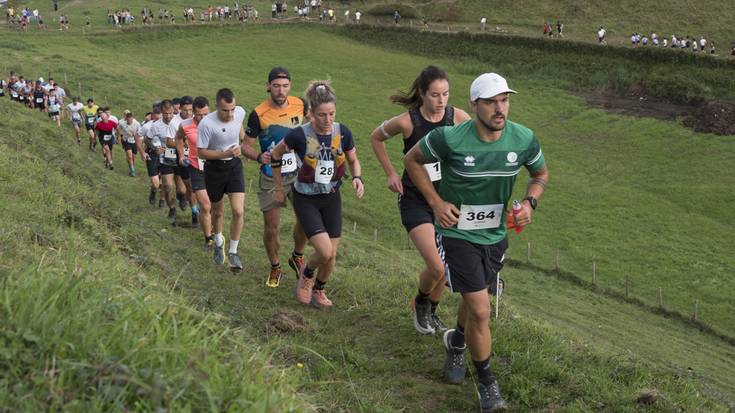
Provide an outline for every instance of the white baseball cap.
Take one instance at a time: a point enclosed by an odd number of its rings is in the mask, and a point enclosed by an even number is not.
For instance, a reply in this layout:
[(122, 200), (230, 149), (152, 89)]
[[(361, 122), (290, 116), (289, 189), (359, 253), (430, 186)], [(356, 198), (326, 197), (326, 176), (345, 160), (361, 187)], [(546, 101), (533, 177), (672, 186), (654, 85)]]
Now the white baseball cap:
[(509, 88), (506, 79), (495, 73), (484, 73), (475, 79), (472, 83), (470, 89), (470, 100), (474, 102), (478, 99), (483, 98), (491, 98), (503, 93), (517, 93), (517, 92)]

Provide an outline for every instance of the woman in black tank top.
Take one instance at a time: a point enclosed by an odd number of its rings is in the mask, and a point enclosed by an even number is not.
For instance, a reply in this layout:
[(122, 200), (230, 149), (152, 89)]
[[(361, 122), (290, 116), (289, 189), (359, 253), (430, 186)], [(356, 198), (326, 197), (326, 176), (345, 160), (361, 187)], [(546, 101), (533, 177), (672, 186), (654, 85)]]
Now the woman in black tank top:
[[(418, 293), (413, 302), (413, 319), (415, 329), (422, 334), (431, 334), (447, 330), (436, 315), (436, 309), (444, 288), (444, 265), (438, 253), (435, 242), (434, 221), (432, 210), (406, 173), (399, 177), (388, 156), (384, 141), (399, 134), (403, 135), (404, 155), (428, 133), (438, 127), (454, 125), (471, 119), (465, 111), (448, 105), (449, 89), (449, 81), (446, 72), (436, 66), (427, 66), (414, 81), (409, 93), (401, 93), (391, 96), (391, 101), (407, 108), (406, 112), (384, 122), (374, 130), (371, 136), (372, 147), (387, 176), (387, 185), (390, 190), (399, 194), (399, 204), (402, 222), (412, 241), (419, 251), (427, 267), (421, 272)], [(435, 185), (439, 185), (440, 171), (438, 164), (428, 164), (427, 172)]]

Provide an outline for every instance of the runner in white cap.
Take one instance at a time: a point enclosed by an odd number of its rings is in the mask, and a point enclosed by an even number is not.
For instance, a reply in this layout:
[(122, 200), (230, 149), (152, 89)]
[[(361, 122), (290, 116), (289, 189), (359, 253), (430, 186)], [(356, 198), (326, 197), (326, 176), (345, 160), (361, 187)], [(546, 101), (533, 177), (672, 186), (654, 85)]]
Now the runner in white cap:
[[(531, 223), (531, 215), (544, 191), (549, 176), (539, 143), (533, 131), (519, 124), (507, 120), (511, 91), (505, 79), (494, 73), (485, 73), (473, 81), (470, 91), (471, 106), (476, 118), (454, 126), (447, 126), (434, 129), (408, 152), (404, 160), (406, 170), (433, 210), (436, 221), (437, 245), (446, 265), (445, 277), (451, 290), (461, 294), (456, 329), (446, 330), (443, 340), (447, 355), (443, 373), (448, 382), (458, 384), (463, 380), (466, 373), (464, 350), (469, 347), (477, 378), (477, 389), (483, 413), (503, 411), (507, 408), (490, 365), (491, 348), (489, 288), (497, 280), (507, 246), (506, 233), (506, 210), (511, 201), (512, 190), (517, 176), (524, 166), (531, 174), (520, 214), (515, 217), (515, 225), (524, 226)], [(442, 182), (437, 192), (423, 164), (441, 162)]]

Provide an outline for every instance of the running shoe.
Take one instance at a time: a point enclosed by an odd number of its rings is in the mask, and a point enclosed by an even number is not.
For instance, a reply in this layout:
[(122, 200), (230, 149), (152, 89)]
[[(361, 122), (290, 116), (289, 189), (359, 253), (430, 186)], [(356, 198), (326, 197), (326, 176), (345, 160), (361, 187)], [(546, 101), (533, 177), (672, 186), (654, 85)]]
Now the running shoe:
[(431, 302), (425, 299), (423, 303), (417, 303), (415, 299), (412, 302), (412, 309), (413, 323), (416, 331), (422, 334), (434, 334), (436, 331), (432, 324), (431, 315)]
[(239, 255), (235, 253), (229, 253), (228, 256), (230, 270), (234, 272), (238, 272), (242, 271), (243, 268)]
[(209, 240), (205, 240), (204, 250), (209, 252), (213, 251), (214, 247), (215, 244), (213, 239), (207, 239)]
[(306, 305), (310, 304), (312, 298), (312, 294), (314, 283), (314, 277), (310, 278), (306, 278), (303, 273), (304, 273), (305, 266), (302, 266), (299, 273), (299, 278), (296, 285), (295, 295), (298, 302)]
[(183, 197), (179, 198), (179, 206), (182, 211), (186, 209), (188, 205), (188, 203), (186, 199), (182, 196)]
[(109, 165), (109, 169), (112, 170), (114, 170), (114, 166), (111, 162)]
[(215, 264), (220, 265), (224, 265), (225, 261), (224, 254), (224, 245), (220, 246), (216, 246), (216, 243), (213, 249), (213, 259)]
[(333, 303), (326, 295), (323, 290), (318, 290), (314, 289), (312, 296), (311, 305), (317, 308), (328, 308), (332, 307)]
[(484, 384), (478, 381), (477, 384), (477, 391), (480, 402), (482, 413), (493, 413), (506, 411), (507, 405), (500, 393), (499, 385), (495, 379), (493, 378), (492, 382), (488, 384)]
[(77, 144), (80, 145), (81, 145), (81, 139), (77, 139)]
[(297, 281), (299, 278), (299, 274), (300, 270), (304, 265), (304, 256), (302, 255), (297, 257), (298, 256), (292, 256), (288, 261), (289, 266), (295, 271)]
[(198, 212), (192, 211), (192, 215), (191, 222), (193, 226), (197, 226), (199, 222), (198, 217)]
[(275, 268), (271, 268), (270, 274), (269, 275), (266, 281), (265, 285), (272, 288), (276, 288), (279, 286), (281, 278), (283, 274), (280, 266)]
[(449, 330), (448, 329), (435, 312), (432, 312), (430, 318), (430, 322), (436, 333), (441, 333), (442, 335), (445, 331)]
[(175, 208), (170, 208), (169, 211), (168, 216), (169, 222), (170, 220), (171, 225), (175, 225), (176, 221), (176, 217), (177, 213)]
[(152, 190), (149, 193), (149, 199), (148, 197), (149, 204), (154, 205), (155, 205), (156, 192)]
[(461, 348), (456, 348), (451, 345), (452, 336), (455, 332), (455, 329), (448, 329), (443, 336), (443, 343), (447, 353), (447, 357), (443, 369), (444, 376), (447, 382), (451, 384), (460, 384), (464, 379), (467, 371), (464, 353), (466, 349), (466, 345)]
[(163, 208), (164, 204), (164, 200), (161, 198), (160, 200), (159, 198), (158, 206), (159, 208)]

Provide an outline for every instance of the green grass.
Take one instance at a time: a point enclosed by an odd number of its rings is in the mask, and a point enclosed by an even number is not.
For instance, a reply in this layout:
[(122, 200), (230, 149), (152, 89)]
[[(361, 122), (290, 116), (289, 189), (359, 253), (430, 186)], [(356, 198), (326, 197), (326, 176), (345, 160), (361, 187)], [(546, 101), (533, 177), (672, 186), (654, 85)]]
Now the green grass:
[[(408, 249), (395, 206), (395, 197), (384, 188), (382, 172), (369, 152), (367, 134), (381, 121), (399, 111), (386, 102), (391, 91), (408, 85), (419, 69), (431, 62), (450, 68), (454, 103), (462, 107), (473, 74), (494, 66), (467, 60), (433, 59), (365, 45), (312, 27), (292, 26), (165, 31), (80, 38), (66, 35), (55, 50), (47, 50), (48, 35), (12, 36), (26, 47), (7, 51), (14, 68), (26, 74), (51, 72), (59, 80), (66, 73), (70, 92), (80, 81), (83, 98), (92, 93), (118, 113), (127, 107), (141, 114), (153, 100), (174, 94), (211, 95), (220, 86), (232, 86), (240, 103), (251, 108), (265, 97), (262, 87), (271, 64), (284, 64), (292, 70), (295, 91), (302, 90), (309, 78), (332, 77), (339, 96), (338, 118), (355, 132), (368, 192), (364, 201), (356, 201), (348, 188), (345, 192), (345, 234), (336, 275), (328, 290), (338, 307), (331, 313), (298, 308), (291, 297), (291, 276), (278, 291), (262, 287), (267, 265), (260, 242), (261, 220), (253, 193), (247, 193), (246, 228), (241, 250), (245, 253), (246, 274), (236, 277), (211, 266), (209, 257), (200, 252), (200, 232), (191, 229), (167, 227), (163, 212), (147, 208), (145, 178), (128, 179), (118, 150), (115, 172), (103, 171), (99, 157), (73, 147), (68, 124), (61, 135), (44, 118), (4, 101), (0, 104), (0, 139), (21, 171), (8, 169), (0, 181), (13, 202), (2, 203), (4, 244), (0, 270), (10, 274), (8, 286), (34, 281), (42, 291), (64, 267), (50, 251), (41, 265), (26, 262), (49, 248), (68, 250), (67, 261), (82, 256), (99, 282), (84, 290), (110, 297), (101, 286), (178, 302), (182, 312), (210, 318), (212, 332), (235, 329), (233, 346), (222, 345), (206, 369), (231, 373), (254, 385), (250, 400), (264, 401), (266, 381), (286, 401), (291, 388), (324, 411), (396, 411), (401, 409), (463, 411), (475, 408), (471, 386), (450, 387), (439, 382), (443, 353), (437, 338), (415, 336), (410, 324), (407, 306), (420, 265), (416, 252)], [(532, 262), (552, 267), (555, 250), (560, 249), (562, 269), (584, 276), (595, 256), (600, 285), (618, 286), (626, 272), (633, 278), (633, 294), (653, 302), (658, 286), (664, 287), (666, 305), (685, 313), (695, 297), (701, 299), (701, 319), (723, 330), (731, 329), (728, 268), (733, 267), (726, 248), (732, 244), (732, 215), (725, 202), (732, 179), (718, 175), (727, 157), (728, 139), (695, 134), (673, 123), (613, 116), (589, 108), (556, 84), (546, 84), (530, 70), (510, 77), (511, 85), (522, 93), (512, 99), (511, 118), (537, 130), (549, 162), (552, 182), (532, 225), (520, 237), (512, 236), (510, 256), (523, 259), (527, 240), (533, 242)], [(724, 411), (733, 390), (732, 347), (713, 337), (697, 334), (687, 326), (523, 268), (510, 267), (504, 272), (509, 284), (507, 305), (494, 325), (496, 370), (515, 412), (557, 407), (559, 411)], [(26, 371), (43, 372), (45, 363), (63, 359), (58, 340), (45, 352), (20, 339), (7, 358)], [(70, 340), (78, 349), (77, 357), (91, 364), (124, 358), (120, 343), (91, 348), (76, 345), (90, 328), (77, 327)], [(73, 403), (89, 403), (89, 410), (102, 410), (114, 404), (81, 379), (62, 383)], [(52, 405), (38, 388), (30, 397), (14, 396), (11, 384), (3, 384), (0, 394), (23, 410)], [(304, 331), (279, 333), (270, 322), (273, 314), (304, 315)], [(111, 329), (97, 332), (106, 337), (126, 324), (121, 312), (105, 313), (105, 297), (88, 305), (105, 316)], [(156, 398), (124, 386), (117, 400), (129, 407), (137, 400), (152, 410)], [(655, 406), (645, 407), (632, 402), (637, 390), (654, 386), (664, 395)], [(321, 48), (307, 50), (298, 42), (284, 43), (275, 62), (268, 41), (273, 37), (307, 39)], [(166, 381), (180, 379), (183, 358), (160, 360)], [(129, 319), (130, 343), (146, 335), (149, 324), (143, 316)], [(226, 360), (234, 353), (254, 358), (261, 369), (239, 370)], [(64, 210), (70, 214), (81, 242), (68, 243)], [(207, 398), (232, 401), (234, 390), (214, 386)], [(182, 394), (177, 406), (200, 406), (197, 392)], [(142, 356), (130, 369), (140, 377), (152, 361)], [(457, 301), (448, 295), (440, 313), (448, 321)], [(136, 64), (108, 64), (121, 55), (136, 56)], [(282, 234), (286, 252), (291, 215), (287, 209)], [(34, 336), (48, 335), (49, 326), (41, 324), (29, 329)], [(389, 148), (398, 167), (400, 142), (390, 141)], [(14, 301), (33, 315), (33, 300)], [(254, 164), (246, 165), (247, 182), (257, 177)], [(3, 323), (0, 328), (18, 336), (16, 325)], [(12, 240), (41, 241), (25, 249)], [(27, 382), (6, 376), (0, 368), (2, 383)], [(77, 52), (79, 45), (96, 58), (91, 60)], [(42, 238), (30, 236), (33, 226), (41, 228)], [(172, 332), (155, 331), (174, 344)], [(682, 152), (691, 159), (686, 163), (676, 162)], [(69, 322), (64, 310), (55, 323)], [(162, 351), (144, 346), (149, 357)], [(181, 54), (186, 47), (196, 47), (196, 53)]]

